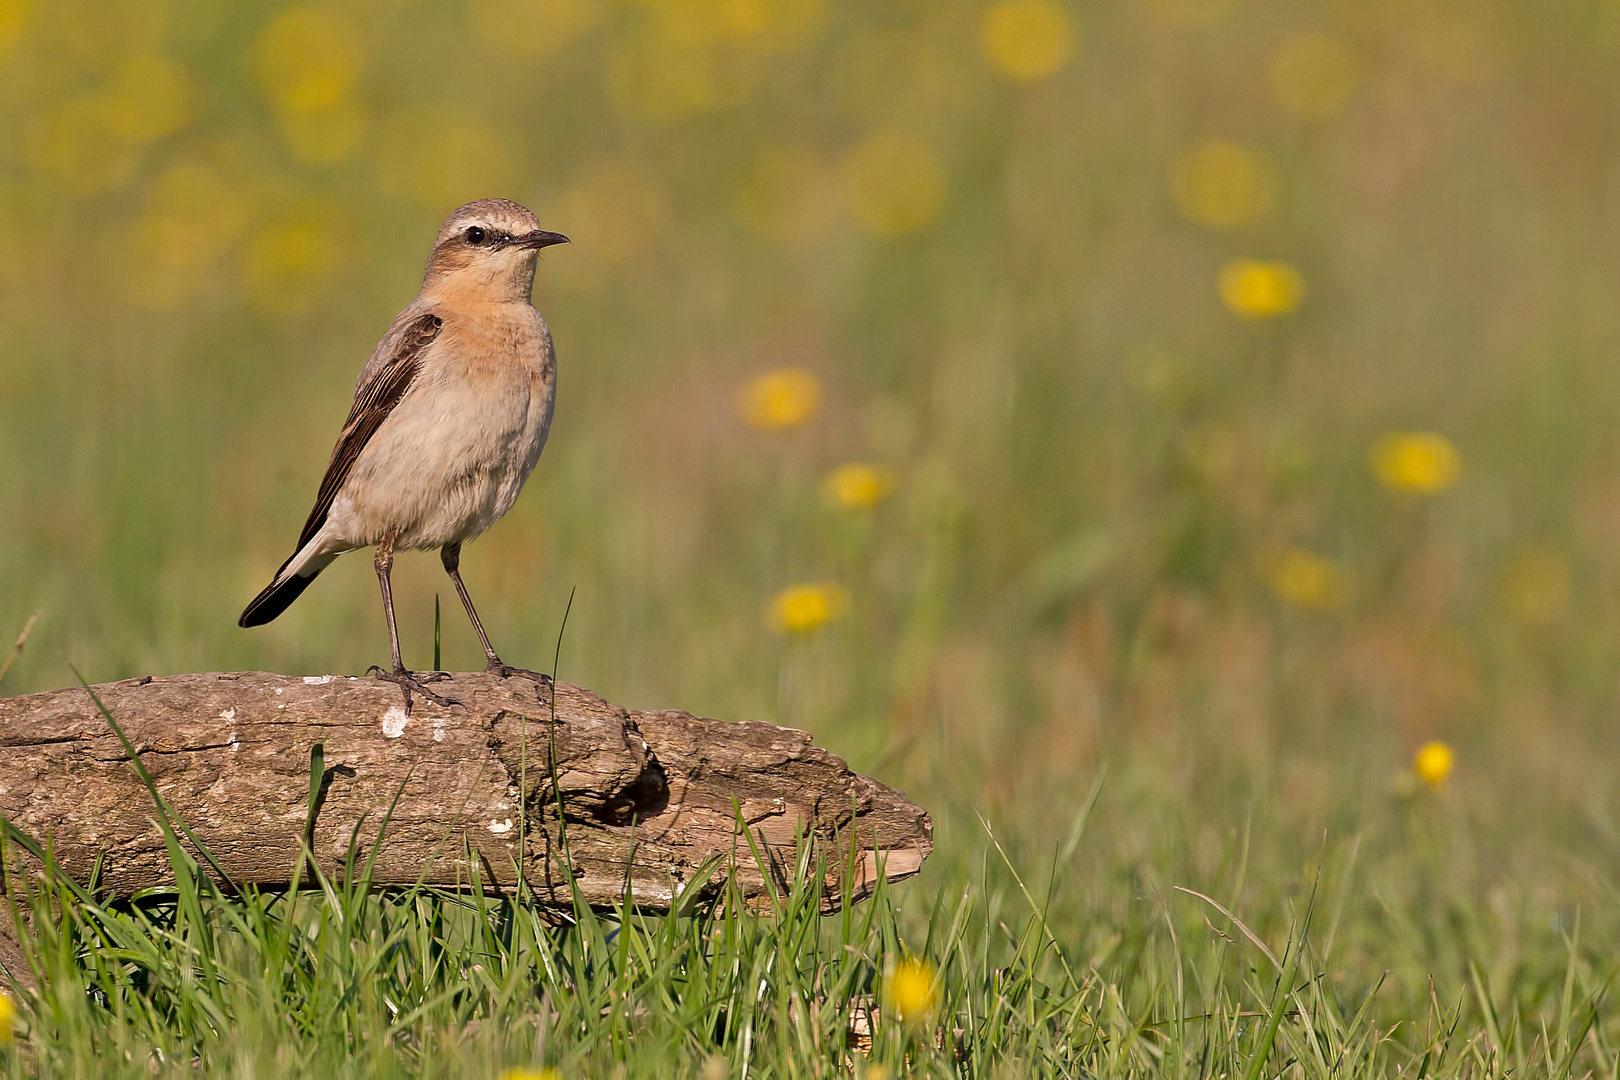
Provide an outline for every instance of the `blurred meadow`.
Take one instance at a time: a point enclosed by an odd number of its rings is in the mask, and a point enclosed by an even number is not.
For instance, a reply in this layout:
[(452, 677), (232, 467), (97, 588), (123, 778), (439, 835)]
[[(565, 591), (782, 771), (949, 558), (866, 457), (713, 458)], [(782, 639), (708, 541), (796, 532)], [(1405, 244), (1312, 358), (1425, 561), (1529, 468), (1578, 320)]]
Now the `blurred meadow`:
[[(534, 293), (557, 341), (561, 388), (550, 444), (516, 509), (465, 552), (463, 568), (496, 646), (510, 663), (548, 668), (571, 595), (559, 674), (622, 704), (792, 724), (933, 812), (938, 848), (921, 878), (895, 889), (896, 925), (912, 950), (935, 902), (967, 903), (973, 927), (1012, 950), (1031, 902), (1089, 1016), (1121, 1025), (1092, 1072), (1225, 1072), (1161, 1025), (1227, 1009), (1239, 1069), (1274, 973), (1225, 915), (1174, 885), (1215, 897), (1280, 956), (1314, 894), (1311, 987), (1367, 1010), (1373, 1036), (1351, 1072), (1617, 1073), (1620, 1012), (1604, 1005), (1620, 928), (1620, 4), (1613, 0), (1086, 0), (367, 0), (311, 6), (193, 0), (0, 0), (0, 648), (40, 613), (3, 693), (146, 674), (231, 669), (356, 673), (388, 656), (370, 558), (342, 558), (274, 625), (243, 632), (235, 617), (291, 549), (369, 349), (415, 290), (436, 226), (461, 201), (515, 197), (574, 242), (544, 253)], [(436, 558), (404, 555), (394, 571), (407, 664), (430, 665), (435, 596), (444, 604), (444, 667), (482, 663)], [(1306, 1037), (1269, 1067), (1316, 1076)], [(1304, 1000), (1274, 1029), (1309, 1031)]]

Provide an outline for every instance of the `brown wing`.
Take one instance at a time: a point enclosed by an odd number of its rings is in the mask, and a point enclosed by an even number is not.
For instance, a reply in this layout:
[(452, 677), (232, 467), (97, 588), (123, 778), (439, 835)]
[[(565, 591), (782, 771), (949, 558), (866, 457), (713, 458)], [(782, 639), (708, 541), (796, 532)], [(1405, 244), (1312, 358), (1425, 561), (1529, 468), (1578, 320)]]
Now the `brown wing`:
[(301, 550), (324, 525), (334, 499), (363, 449), (403, 396), (419, 370), (421, 351), (439, 335), (443, 320), (427, 312), (404, 324), (395, 335), (394, 347), (386, 357), (375, 357), (356, 392), (353, 405), (334, 449), (311, 512), (300, 535), (296, 550)]

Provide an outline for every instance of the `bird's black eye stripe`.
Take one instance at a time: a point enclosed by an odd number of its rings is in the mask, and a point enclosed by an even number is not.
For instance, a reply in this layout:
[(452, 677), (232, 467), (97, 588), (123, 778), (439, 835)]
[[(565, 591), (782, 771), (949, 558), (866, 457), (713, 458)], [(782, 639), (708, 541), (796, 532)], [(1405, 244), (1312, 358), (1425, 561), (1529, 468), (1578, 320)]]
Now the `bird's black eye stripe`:
[(462, 236), (469, 245), (486, 247), (492, 250), (501, 250), (515, 242), (512, 234), (496, 229), (473, 225), (465, 229)]

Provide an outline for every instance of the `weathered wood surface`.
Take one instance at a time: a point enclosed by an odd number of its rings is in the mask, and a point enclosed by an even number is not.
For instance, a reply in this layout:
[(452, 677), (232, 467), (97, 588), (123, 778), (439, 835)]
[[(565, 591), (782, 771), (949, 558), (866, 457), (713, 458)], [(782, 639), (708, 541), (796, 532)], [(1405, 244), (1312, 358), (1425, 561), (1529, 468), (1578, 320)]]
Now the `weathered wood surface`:
[[(396, 686), (368, 678), (242, 672), (127, 680), (93, 688), (134, 745), (159, 791), (238, 885), (286, 886), (306, 826), (311, 747), (324, 744), (325, 782), (312, 829), (313, 853), (326, 873), (340, 874), (352, 840), (369, 853), (395, 794), (400, 797), (380, 846), (373, 879), (377, 884), (465, 886), (475, 871), (486, 886), (510, 888), (521, 864), (540, 904), (571, 908), (569, 876), (591, 905), (612, 906), (626, 897), (643, 910), (666, 910), (706, 859), (735, 857), (736, 881), (756, 900), (767, 890), (737, 819), (784, 874), (791, 872), (795, 841), (802, 834), (819, 838), (826, 861), (827, 910), (835, 910), (845, 889), (863, 898), (884, 872), (891, 881), (914, 875), (931, 849), (931, 819), (898, 791), (856, 773), (801, 732), (758, 722), (730, 723), (672, 711), (627, 711), (566, 682), (551, 693), (525, 680), (459, 673), (434, 687), (464, 703), (444, 709), (421, 699), (407, 718)], [(123, 746), (83, 687), (0, 699), (0, 815), (37, 841), (51, 843), (62, 867), (83, 882), (101, 857), (100, 885), (121, 895), (172, 881), (154, 801), (133, 770)], [(567, 860), (553, 785), (553, 765), (566, 830)]]

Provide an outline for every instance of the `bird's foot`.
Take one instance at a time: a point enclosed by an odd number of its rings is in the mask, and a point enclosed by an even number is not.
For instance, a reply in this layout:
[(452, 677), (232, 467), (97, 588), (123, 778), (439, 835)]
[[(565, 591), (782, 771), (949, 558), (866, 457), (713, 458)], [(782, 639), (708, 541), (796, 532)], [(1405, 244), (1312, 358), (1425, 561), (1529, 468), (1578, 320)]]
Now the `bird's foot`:
[(389, 672), (374, 664), (367, 672), (380, 680), (393, 683), (399, 687), (404, 699), (406, 714), (410, 714), (413, 706), (411, 690), (415, 690), (427, 699), (444, 708), (464, 704), (456, 698), (439, 694), (427, 687), (428, 683), (450, 680), (451, 676), (445, 672), (411, 672), (401, 667)]
[(508, 665), (496, 658), (492, 658), (486, 667), (486, 673), (498, 676), (503, 679), (512, 678), (520, 678), (532, 681), (541, 689), (543, 701), (545, 699), (544, 691), (551, 687), (553, 683), (552, 677), (547, 674)]

